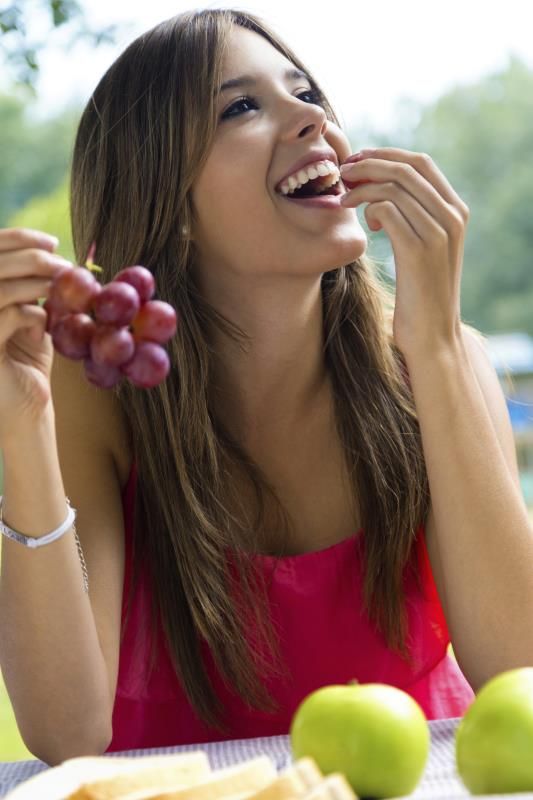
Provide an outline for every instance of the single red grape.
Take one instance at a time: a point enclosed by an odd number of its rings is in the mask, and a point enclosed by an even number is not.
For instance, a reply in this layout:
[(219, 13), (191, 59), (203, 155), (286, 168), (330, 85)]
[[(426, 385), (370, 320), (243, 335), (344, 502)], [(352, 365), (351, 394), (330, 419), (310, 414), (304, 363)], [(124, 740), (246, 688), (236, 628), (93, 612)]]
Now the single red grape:
[(133, 357), (135, 350), (135, 343), (132, 335), (125, 326), (120, 328), (112, 326), (98, 326), (91, 342), (91, 357), (95, 364), (101, 365), (106, 364), (118, 367), (128, 361)]
[(48, 297), (48, 305), (58, 312), (76, 313), (89, 311), (93, 300), (101, 292), (101, 286), (89, 270), (81, 267), (63, 269), (53, 280)]
[(108, 389), (116, 385), (123, 377), (120, 371), (117, 367), (108, 364), (100, 365), (94, 363), (91, 358), (87, 358), (84, 362), (86, 376), (89, 381), (100, 388)]
[(53, 306), (49, 299), (46, 299), (43, 305), (43, 307), (47, 313), (46, 328), (45, 327), (46, 332), (51, 333), (52, 330), (59, 321), (60, 319), (69, 314), (69, 312), (59, 310)]
[(62, 317), (52, 328), (51, 332), (54, 348), (64, 356), (72, 359), (79, 360), (88, 357), (90, 353), (90, 344), (96, 328), (95, 324), (91, 317), (86, 314), (80, 313)]
[(132, 324), (133, 333), (136, 340), (150, 341), (164, 344), (175, 334), (177, 326), (177, 317), (174, 308), (169, 304), (162, 301), (154, 300), (146, 302), (142, 305)]
[(142, 341), (137, 343), (135, 353), (132, 359), (128, 362), (120, 367), (121, 372), (135, 385), (141, 388), (150, 388), (159, 384), (166, 378), (170, 369), (170, 361), (167, 353), (159, 344), (152, 342)]
[(92, 305), (96, 318), (99, 322), (121, 326), (125, 326), (129, 325), (140, 309), (140, 301), (138, 293), (129, 283), (113, 281), (103, 287), (99, 294), (96, 296)]
[(151, 272), (146, 268), (140, 265), (136, 265), (125, 268), (117, 274), (113, 280), (127, 283), (137, 290), (141, 303), (144, 303), (151, 299), (155, 291), (155, 281)]

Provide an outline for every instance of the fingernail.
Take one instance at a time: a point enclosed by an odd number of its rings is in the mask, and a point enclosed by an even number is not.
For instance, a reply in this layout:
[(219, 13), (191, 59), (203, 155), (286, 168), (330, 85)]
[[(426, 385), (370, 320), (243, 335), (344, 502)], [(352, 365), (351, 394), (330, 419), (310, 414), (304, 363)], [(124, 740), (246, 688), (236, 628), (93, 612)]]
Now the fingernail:
[(349, 163), (354, 163), (359, 161), (367, 157), (368, 157), (374, 153), (374, 149), (367, 148), (361, 150), (354, 154), (348, 157), (344, 163), (348, 164)]
[(340, 166), (340, 171), (341, 175), (343, 175), (352, 171), (355, 164), (353, 163), (345, 163)]
[(55, 236), (50, 235), (46, 234), (44, 238), (46, 239), (47, 243), (51, 244), (56, 249), (59, 244), (59, 239)]
[(54, 258), (54, 263), (57, 267), (64, 268), (73, 268), (74, 264), (71, 262), (59, 256)]

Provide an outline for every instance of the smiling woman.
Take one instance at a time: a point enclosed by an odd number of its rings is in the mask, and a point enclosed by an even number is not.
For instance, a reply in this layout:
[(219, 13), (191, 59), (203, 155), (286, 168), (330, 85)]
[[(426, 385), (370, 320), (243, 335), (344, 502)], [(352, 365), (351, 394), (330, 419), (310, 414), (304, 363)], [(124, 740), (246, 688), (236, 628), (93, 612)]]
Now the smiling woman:
[[(84, 594), (75, 538), (72, 533), (33, 553), (10, 539), (4, 543), (0, 604), (0, 652), (5, 679), (25, 741), (33, 752), (51, 763), (85, 753), (287, 733), (296, 707), (313, 689), (332, 683), (379, 681), (403, 688), (418, 701), (429, 718), (461, 715), (488, 674), (533, 657), (519, 621), (531, 599), (532, 531), (516, 488), (516, 462), (500, 389), (476, 337), (460, 321), (458, 298), (467, 208), (428, 156), (390, 148), (351, 154), (349, 143), (314, 76), (262, 21), (242, 11), (206, 9), (175, 16), (135, 40), (101, 78), (81, 117), (72, 162), (72, 227), (77, 260), (83, 262), (92, 242), (106, 283), (127, 264), (144, 264), (153, 272), (161, 298), (175, 306), (181, 323), (169, 346), (172, 368), (165, 382), (145, 392), (126, 382), (105, 393), (85, 384), (78, 366), (54, 356), (48, 335), (37, 343), (25, 328), (45, 323), (30, 301), (55, 268), (54, 243), (43, 233), (25, 230), (0, 231), (0, 441), (5, 457), (4, 521), (13, 530), (36, 537), (62, 525), (70, 497), (89, 573), (90, 594)], [(366, 253), (367, 240), (354, 209), (363, 202), (369, 227), (382, 227), (391, 240), (397, 267), (396, 296), (382, 286)], [(448, 654), (450, 634), (460, 667)]]

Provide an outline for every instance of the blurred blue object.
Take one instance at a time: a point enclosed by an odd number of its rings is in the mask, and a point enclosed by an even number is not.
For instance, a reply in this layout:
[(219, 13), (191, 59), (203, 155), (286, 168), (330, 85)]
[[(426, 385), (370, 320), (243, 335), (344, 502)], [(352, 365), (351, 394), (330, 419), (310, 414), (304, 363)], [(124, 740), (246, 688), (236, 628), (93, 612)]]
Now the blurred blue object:
[(506, 397), (506, 402), (513, 430), (522, 430), (533, 429), (533, 404), (516, 396), (513, 398)]

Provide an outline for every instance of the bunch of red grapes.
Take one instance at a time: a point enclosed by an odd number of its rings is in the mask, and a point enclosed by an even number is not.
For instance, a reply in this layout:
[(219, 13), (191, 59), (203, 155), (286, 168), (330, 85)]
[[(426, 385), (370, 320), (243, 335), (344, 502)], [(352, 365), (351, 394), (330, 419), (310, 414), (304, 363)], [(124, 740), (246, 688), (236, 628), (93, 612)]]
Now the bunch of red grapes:
[(93, 266), (89, 255), (86, 269), (82, 267), (65, 268), (54, 279), (44, 307), (48, 314), (47, 331), (51, 334), (54, 348), (65, 357), (84, 361), (85, 372), (89, 381), (100, 388), (111, 388), (125, 377), (140, 388), (150, 388), (162, 382), (170, 371), (170, 360), (163, 346), (175, 333), (177, 325), (176, 311), (168, 303), (151, 299), (155, 291), (155, 283), (152, 273), (141, 265), (127, 267), (117, 274), (111, 282), (102, 286), (90, 271)]

